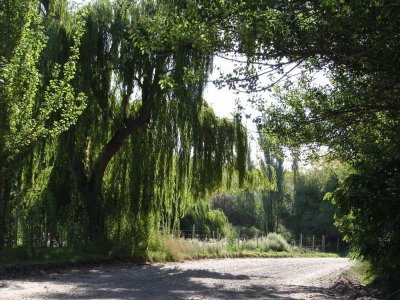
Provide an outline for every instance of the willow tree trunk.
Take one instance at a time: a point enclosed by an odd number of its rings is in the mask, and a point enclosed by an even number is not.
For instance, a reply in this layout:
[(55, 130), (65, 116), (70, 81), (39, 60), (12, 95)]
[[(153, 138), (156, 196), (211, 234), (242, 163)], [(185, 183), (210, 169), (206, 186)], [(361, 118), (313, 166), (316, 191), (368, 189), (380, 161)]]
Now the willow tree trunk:
[[(79, 193), (85, 202), (88, 213), (89, 229), (91, 234), (90, 238), (94, 239), (94, 243), (104, 243), (106, 236), (104, 223), (105, 217), (102, 207), (102, 186), (104, 174), (109, 163), (122, 147), (125, 141), (134, 133), (146, 127), (150, 120), (155, 98), (160, 91), (159, 82), (162, 67), (164, 62), (164, 58), (157, 59), (158, 65), (153, 69), (152, 67), (147, 73), (155, 75), (146, 77), (142, 86), (142, 105), (135, 117), (129, 119), (125, 119), (120, 127), (116, 129), (109, 141), (105, 144), (100, 154), (95, 161), (91, 173), (86, 177), (83, 162), (83, 154), (76, 154), (75, 149), (69, 152), (70, 159), (70, 165), (73, 177), (77, 185)], [(69, 140), (70, 145), (73, 145), (73, 141)]]
[(106, 242), (105, 223), (104, 225), (105, 215), (102, 206), (102, 188), (103, 178), (108, 164), (121, 148), (129, 136), (137, 130), (144, 127), (149, 121), (149, 114), (142, 114), (125, 127), (117, 130), (109, 141), (104, 147), (102, 152), (99, 156), (95, 163), (91, 174), (89, 178), (84, 174), (84, 168), (81, 157), (74, 151), (69, 151), (69, 154), (75, 153), (75, 155), (69, 157), (70, 168), (79, 192), (86, 206), (89, 225), (88, 231), (90, 240), (89, 244), (102, 244)]
[(7, 172), (7, 168), (4, 162), (1, 162), (0, 165), (0, 249), (6, 248), (7, 246), (11, 246), (7, 242), (7, 235), (11, 232), (9, 231), (11, 222), (10, 200), (11, 182), (8, 176)]
[(89, 180), (85, 172), (85, 167), (83, 163), (83, 155), (81, 151), (75, 147), (75, 142), (78, 138), (74, 129), (69, 130), (63, 138), (62, 143), (68, 146), (67, 152), (69, 168), (74, 182), (83, 204), (85, 211), (85, 215), (80, 216), (82, 220), (87, 219), (88, 225), (86, 229), (86, 236), (87, 240), (82, 241), (83, 245), (79, 245), (85, 247), (103, 243), (105, 241), (104, 228), (104, 218), (102, 215), (101, 202), (100, 187), (96, 188), (90, 185)]
[(1, 161), (0, 163), (0, 250), (4, 248), (5, 246), (6, 223), (6, 208), (7, 206), (5, 194), (5, 169)]

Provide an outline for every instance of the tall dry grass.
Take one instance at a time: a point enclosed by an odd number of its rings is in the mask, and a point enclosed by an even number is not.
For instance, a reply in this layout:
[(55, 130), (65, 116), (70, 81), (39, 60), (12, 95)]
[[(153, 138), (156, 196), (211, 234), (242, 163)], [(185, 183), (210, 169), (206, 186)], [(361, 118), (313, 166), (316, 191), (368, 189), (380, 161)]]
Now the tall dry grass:
[(159, 235), (158, 240), (150, 244), (148, 252), (148, 256), (151, 261), (178, 261), (202, 258), (225, 257), (229, 255), (228, 249), (228, 245), (225, 239), (219, 240), (202, 241), (197, 239), (186, 239), (169, 235)]
[(241, 256), (245, 251), (249, 255), (249, 251), (253, 251), (254, 253), (275, 252), (285, 252), (289, 253), (293, 251), (293, 249), (281, 235), (275, 233), (271, 233), (266, 236), (255, 239), (244, 240), (230, 239), (226, 239), (216, 240), (214, 239), (203, 241), (196, 239), (186, 239), (169, 235), (163, 235), (159, 234), (152, 242), (148, 250), (148, 256), (151, 261), (179, 261), (202, 258), (211, 258), (222, 257)]

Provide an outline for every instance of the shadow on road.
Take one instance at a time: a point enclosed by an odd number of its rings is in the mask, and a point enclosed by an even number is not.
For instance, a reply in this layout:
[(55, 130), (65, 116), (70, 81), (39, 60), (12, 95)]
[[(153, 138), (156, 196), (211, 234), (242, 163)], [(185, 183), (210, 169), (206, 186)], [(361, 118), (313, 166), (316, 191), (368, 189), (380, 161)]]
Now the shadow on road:
[(205, 270), (186, 270), (178, 268), (166, 268), (162, 266), (126, 266), (115, 268), (106, 267), (89, 270), (73, 270), (68, 272), (38, 277), (25, 278), (24, 281), (37, 282), (40, 286), (51, 287), (48, 291), (40, 294), (35, 294), (35, 297), (49, 299), (246, 299), (250, 298), (265, 299), (302, 299), (311, 297), (319, 299), (346, 299), (342, 296), (334, 295), (329, 289), (304, 286), (287, 285), (283, 286), (275, 285), (272, 278), (265, 278), (266, 285), (254, 284), (249, 276), (243, 275), (235, 275)]

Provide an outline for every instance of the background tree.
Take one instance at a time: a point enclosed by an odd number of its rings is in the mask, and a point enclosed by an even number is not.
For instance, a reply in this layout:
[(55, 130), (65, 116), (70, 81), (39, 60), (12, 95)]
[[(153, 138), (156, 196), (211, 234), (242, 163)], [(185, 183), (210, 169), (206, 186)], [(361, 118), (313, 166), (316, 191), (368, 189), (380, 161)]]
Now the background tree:
[[(285, 182), (286, 193), (290, 198), (286, 200), (285, 207), (281, 211), (281, 216), (283, 223), (288, 230), (298, 237), (301, 233), (309, 235), (313, 234), (319, 236), (323, 235), (336, 238), (339, 234), (334, 225), (334, 221), (335, 209), (332, 203), (325, 199), (325, 195), (334, 191), (339, 186), (339, 177), (332, 167), (326, 166), (320, 169), (316, 168), (309, 170), (303, 170), (297, 174), (298, 178), (295, 183)], [(293, 171), (289, 174), (287, 174), (285, 180), (289, 181), (293, 180)], [(292, 193), (293, 189), (297, 193)]]
[[(270, 181), (276, 182), (276, 189), (267, 191), (262, 194), (262, 198), (265, 216), (264, 219), (265, 220), (264, 229), (266, 233), (271, 232), (277, 232), (279, 225), (279, 214), (283, 206), (284, 198), (284, 156), (283, 149), (279, 142), (273, 138), (260, 134), (260, 145), (264, 153), (264, 166), (263, 164), (264, 171), (267, 175)], [(264, 124), (268, 121), (264, 120)]]

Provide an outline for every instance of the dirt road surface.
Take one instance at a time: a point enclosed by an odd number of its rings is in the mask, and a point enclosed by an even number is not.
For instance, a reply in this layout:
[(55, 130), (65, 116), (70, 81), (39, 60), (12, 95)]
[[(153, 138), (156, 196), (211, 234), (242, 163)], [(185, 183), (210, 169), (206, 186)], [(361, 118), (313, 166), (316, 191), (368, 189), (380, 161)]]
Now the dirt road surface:
[(349, 268), (351, 262), (344, 258), (288, 258), (274, 259), (244, 258), (242, 259), (224, 259), (192, 261), (181, 263), (156, 264), (148, 266), (140, 266), (132, 264), (117, 265), (89, 268), (80, 268), (59, 272), (38, 274), (16, 279), (6, 279), (0, 280), (0, 299), (150, 299), (302, 299), (354, 299), (340, 292), (340, 296), (332, 286), (340, 274)]

